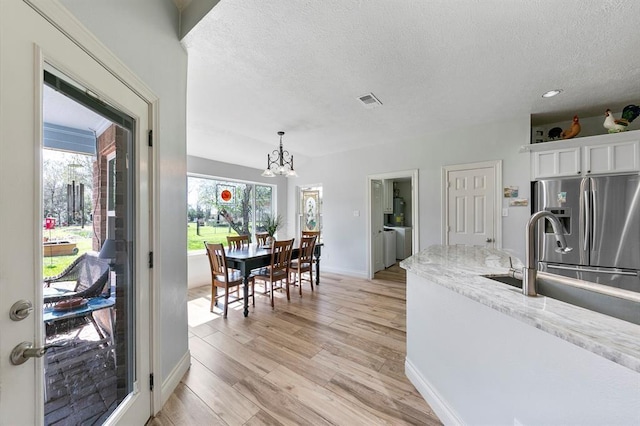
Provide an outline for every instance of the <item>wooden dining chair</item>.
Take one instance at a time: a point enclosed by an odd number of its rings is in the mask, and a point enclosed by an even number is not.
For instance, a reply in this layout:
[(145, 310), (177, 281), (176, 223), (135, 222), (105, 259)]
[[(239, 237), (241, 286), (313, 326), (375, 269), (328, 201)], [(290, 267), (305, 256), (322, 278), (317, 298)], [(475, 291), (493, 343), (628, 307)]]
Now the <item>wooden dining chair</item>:
[(310, 282), (312, 292), (314, 291), (313, 286), (313, 259), (317, 236), (313, 234), (313, 236), (302, 237), (299, 248), (299, 257), (291, 262), (291, 271), (295, 277), (293, 282), (299, 284), (299, 292), (302, 296), (302, 282), (304, 273), (308, 273), (309, 277), (308, 281)]
[[(219, 298), (224, 297), (224, 318), (227, 317), (229, 298), (229, 289), (234, 288), (238, 289), (243, 283), (243, 277), (240, 271), (228, 268), (226, 257), (223, 245), (204, 242), (209, 260), (212, 278), (211, 299), (210, 311), (213, 312), (214, 303), (217, 307), (217, 302)], [(249, 276), (249, 284), (251, 288), (249, 295), (252, 299), (253, 306), (255, 306), (254, 287), (254, 276)], [(224, 294), (219, 296), (216, 288), (224, 288)], [(237, 297), (230, 302), (232, 302), (244, 299)], [(245, 287), (243, 291), (248, 291)]]
[(316, 236), (316, 243), (320, 238), (320, 231), (301, 231), (301, 236), (304, 237)]
[[(320, 231), (301, 231), (301, 237), (305, 237), (316, 236), (316, 244), (320, 242)], [(312, 261), (314, 263), (316, 263), (317, 261), (314, 257)]]
[(227, 236), (228, 248), (231, 250), (239, 250), (248, 247), (249, 243), (249, 236), (247, 235), (239, 235), (237, 236)]
[(271, 247), (271, 258), (269, 266), (256, 271), (254, 275), (255, 280), (259, 281), (263, 281), (266, 289), (268, 283), (270, 286), (271, 303), (272, 309), (274, 306), (274, 286), (276, 282), (280, 282), (280, 287), (282, 287), (282, 281), (285, 281), (286, 287), (287, 300), (290, 300), (290, 293), (289, 289), (290, 281), (290, 267), (292, 251), (294, 239), (288, 240), (274, 241)]
[[(249, 241), (249, 235), (239, 235), (237, 236), (227, 236), (227, 241), (229, 250), (240, 250), (248, 247)], [(235, 295), (239, 295), (239, 291), (236, 287)], [(240, 296), (235, 296), (238, 297)]]
[(270, 235), (266, 232), (262, 232), (264, 233), (256, 233), (256, 238), (258, 245), (259, 246), (263, 247), (267, 245), (267, 239), (269, 236)]

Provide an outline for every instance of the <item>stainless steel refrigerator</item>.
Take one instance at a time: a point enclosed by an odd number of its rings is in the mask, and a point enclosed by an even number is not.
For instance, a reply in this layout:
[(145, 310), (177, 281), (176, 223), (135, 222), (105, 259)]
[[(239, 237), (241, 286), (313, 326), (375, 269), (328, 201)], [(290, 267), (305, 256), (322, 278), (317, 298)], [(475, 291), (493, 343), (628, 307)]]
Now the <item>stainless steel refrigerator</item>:
[(538, 225), (537, 254), (540, 270), (629, 290), (640, 292), (640, 176), (636, 175), (609, 176), (555, 180), (542, 180), (534, 183), (534, 211), (547, 210), (557, 215), (563, 225), (568, 246), (574, 248), (570, 253), (562, 254), (556, 252), (557, 242), (549, 221), (545, 220)]

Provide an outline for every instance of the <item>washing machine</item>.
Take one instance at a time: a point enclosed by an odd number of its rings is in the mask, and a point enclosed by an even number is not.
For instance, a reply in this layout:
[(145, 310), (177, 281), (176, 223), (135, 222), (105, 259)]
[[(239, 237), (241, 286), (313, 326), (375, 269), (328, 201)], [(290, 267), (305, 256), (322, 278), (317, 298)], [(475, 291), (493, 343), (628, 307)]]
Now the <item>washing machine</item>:
[(383, 249), (384, 267), (387, 268), (393, 265), (396, 261), (396, 231), (391, 229), (385, 229), (383, 233), (383, 240), (384, 242)]

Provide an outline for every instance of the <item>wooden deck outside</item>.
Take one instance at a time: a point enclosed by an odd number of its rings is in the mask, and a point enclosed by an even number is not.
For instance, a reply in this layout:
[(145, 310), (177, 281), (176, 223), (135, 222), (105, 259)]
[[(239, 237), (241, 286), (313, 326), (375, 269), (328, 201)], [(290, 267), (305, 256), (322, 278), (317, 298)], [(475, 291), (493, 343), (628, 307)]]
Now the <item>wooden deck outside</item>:
[(113, 351), (110, 347), (105, 347), (92, 324), (85, 323), (64, 334), (55, 335), (49, 343), (65, 343), (65, 348), (51, 348), (45, 356), (46, 367), (45, 372), (45, 424), (52, 425), (102, 424), (116, 407), (116, 372)]

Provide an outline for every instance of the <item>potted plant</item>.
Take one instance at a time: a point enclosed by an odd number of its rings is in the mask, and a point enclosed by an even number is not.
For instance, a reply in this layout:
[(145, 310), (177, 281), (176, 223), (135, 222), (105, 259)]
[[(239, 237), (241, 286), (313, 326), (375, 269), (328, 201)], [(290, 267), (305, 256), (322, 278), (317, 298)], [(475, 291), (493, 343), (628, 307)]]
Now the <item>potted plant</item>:
[(274, 235), (277, 231), (282, 225), (283, 223), (281, 215), (274, 216), (272, 215), (266, 215), (264, 222), (265, 232), (269, 233), (269, 238), (267, 239), (267, 243), (269, 246), (271, 242), (275, 240)]

